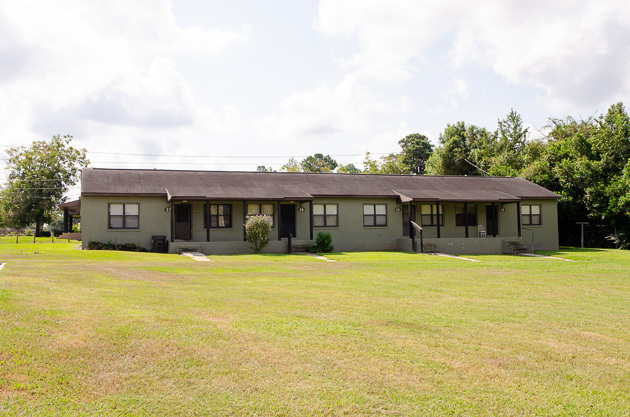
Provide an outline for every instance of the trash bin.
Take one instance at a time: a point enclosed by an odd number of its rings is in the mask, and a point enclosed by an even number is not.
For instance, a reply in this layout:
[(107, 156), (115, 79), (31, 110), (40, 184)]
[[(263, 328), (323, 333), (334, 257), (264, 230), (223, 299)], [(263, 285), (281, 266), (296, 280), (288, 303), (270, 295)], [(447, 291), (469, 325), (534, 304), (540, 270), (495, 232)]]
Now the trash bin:
[(151, 251), (157, 253), (165, 253), (167, 248), (167, 244), (166, 237), (165, 235), (153, 235), (152, 238), (152, 247)]

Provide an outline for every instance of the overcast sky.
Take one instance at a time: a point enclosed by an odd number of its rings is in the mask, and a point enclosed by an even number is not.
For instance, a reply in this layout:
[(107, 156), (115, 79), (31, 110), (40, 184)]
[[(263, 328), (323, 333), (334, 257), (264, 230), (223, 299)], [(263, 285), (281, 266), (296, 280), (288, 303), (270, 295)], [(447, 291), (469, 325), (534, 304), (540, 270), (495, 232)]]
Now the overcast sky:
[(24, 145), (59, 134), (72, 134), (76, 146), (87, 148), (94, 167), (238, 170), (254, 170), (258, 164), (279, 168), (291, 155), (299, 159), (317, 152), (331, 155), (341, 163), (361, 162), (366, 151), (378, 154), (399, 151), (398, 140), (410, 133), (425, 133), (435, 144), (447, 124), (463, 121), (492, 129), (513, 107), (535, 131), (544, 127), (548, 117), (586, 117), (604, 112), (613, 102), (626, 102), (630, 93), (630, 1), (563, 1), (325, 0), (230, 0), (54, 0), (0, 0), (0, 146)]

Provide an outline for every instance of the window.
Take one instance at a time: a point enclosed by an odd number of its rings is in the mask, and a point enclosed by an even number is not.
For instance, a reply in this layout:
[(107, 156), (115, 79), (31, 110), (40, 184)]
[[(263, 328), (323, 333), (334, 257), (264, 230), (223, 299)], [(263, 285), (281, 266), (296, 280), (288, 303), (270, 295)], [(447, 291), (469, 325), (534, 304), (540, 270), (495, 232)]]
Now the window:
[[(231, 204), (210, 204), (210, 228), (231, 228), (232, 224), (231, 220), (232, 208)], [(207, 221), (208, 217), (207, 208), (208, 206), (204, 205), (204, 228), (208, 228)]]
[[(421, 226), (438, 226), (438, 219), (437, 210), (438, 208), (436, 204), (422, 204), (421, 207)], [(444, 225), (444, 210), (443, 205), (439, 204), (439, 225), (442, 226)]]
[(313, 227), (338, 227), (338, 204), (313, 204)]
[(387, 208), (386, 204), (365, 204), (363, 207), (363, 223), (365, 227), (378, 227), (387, 226)]
[(527, 226), (532, 225), (541, 225), (541, 205), (537, 204), (532, 205), (521, 205), (521, 214), (522, 224)]
[(135, 203), (111, 203), (109, 206), (109, 213), (108, 218), (109, 229), (139, 229), (139, 204)]
[(271, 217), (272, 221), (272, 228), (274, 224), (274, 204), (266, 203), (255, 203), (249, 204), (248, 202), (247, 207), (247, 214), (246, 218), (248, 219), (252, 216), (261, 215), (266, 215)]
[(466, 226), (466, 218), (468, 219), (467, 222), (468, 226), (477, 226), (477, 206), (468, 204), (467, 209), (467, 214), (464, 209), (465, 205), (456, 205), (456, 226)]

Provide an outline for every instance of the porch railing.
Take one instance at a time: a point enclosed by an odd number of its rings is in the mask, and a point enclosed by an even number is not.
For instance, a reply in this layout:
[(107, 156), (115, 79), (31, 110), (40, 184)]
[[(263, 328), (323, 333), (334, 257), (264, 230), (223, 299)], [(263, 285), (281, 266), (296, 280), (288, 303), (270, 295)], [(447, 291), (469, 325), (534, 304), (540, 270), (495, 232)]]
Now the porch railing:
[[(422, 227), (415, 222), (414, 221), (410, 221), (410, 223), (413, 227), (413, 229), (418, 231), (419, 232), (420, 240), (420, 253), (424, 253), (423, 240), (423, 231)], [(415, 236), (412, 235), (412, 251), (415, 252), (417, 251), (416, 245)]]
[(292, 246), (292, 240), (293, 236), (290, 230), (288, 232), (287, 250), (288, 255), (293, 253)]

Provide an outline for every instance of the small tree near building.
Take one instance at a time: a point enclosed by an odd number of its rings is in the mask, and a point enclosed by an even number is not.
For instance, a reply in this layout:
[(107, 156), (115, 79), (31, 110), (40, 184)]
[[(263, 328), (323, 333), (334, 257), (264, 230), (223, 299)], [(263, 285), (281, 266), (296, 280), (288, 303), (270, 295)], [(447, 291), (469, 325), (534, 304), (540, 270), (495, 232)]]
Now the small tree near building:
[(246, 238), (248, 242), (250, 242), (255, 253), (259, 253), (269, 242), (269, 233), (271, 232), (272, 224), (272, 220), (270, 216), (262, 215), (253, 216), (248, 219), (245, 226), (246, 232)]

